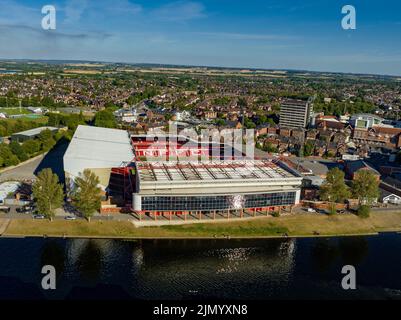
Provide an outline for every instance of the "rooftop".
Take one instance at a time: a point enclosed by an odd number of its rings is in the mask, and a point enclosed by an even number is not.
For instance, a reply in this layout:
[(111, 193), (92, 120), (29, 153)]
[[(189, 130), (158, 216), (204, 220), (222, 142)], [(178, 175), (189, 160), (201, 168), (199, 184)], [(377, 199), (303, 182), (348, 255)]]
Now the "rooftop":
[(348, 170), (352, 173), (354, 173), (361, 169), (367, 169), (373, 172), (378, 175), (380, 175), (380, 173), (375, 169), (368, 165), (365, 161), (361, 160), (358, 160), (354, 161), (346, 161), (346, 166)]
[(184, 161), (178, 162), (174, 161), (166, 162), (138, 162), (137, 165), (141, 182), (168, 181), (193, 181), (238, 180), (261, 180), (291, 178), (297, 177), (283, 168), (278, 164), (274, 162), (266, 160), (229, 160), (225, 161), (218, 161), (196, 162)]
[(44, 127), (40, 127), (24, 131), (12, 134), (14, 135), (18, 135), (33, 136), (39, 135), (41, 132), (48, 129), (48, 130), (55, 131), (59, 129), (60, 128), (55, 127), (45, 126)]
[(86, 168), (110, 168), (122, 166), (128, 162), (132, 162), (134, 158), (129, 135), (126, 130), (121, 130), (79, 125), (64, 156), (64, 163), (65, 171), (75, 176)]

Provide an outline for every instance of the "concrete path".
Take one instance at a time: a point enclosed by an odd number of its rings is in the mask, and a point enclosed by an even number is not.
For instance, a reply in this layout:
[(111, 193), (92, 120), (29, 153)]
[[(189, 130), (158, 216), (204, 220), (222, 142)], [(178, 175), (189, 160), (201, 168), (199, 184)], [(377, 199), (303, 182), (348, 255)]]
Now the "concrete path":
[(4, 234), (4, 233), (7, 229), (11, 221), (10, 219), (0, 219), (0, 236)]
[[(134, 224), (136, 228), (137, 227), (157, 226), (176, 225), (180, 225), (206, 223), (214, 223), (237, 222), (248, 221), (256, 219), (265, 218), (273, 218), (269, 213), (257, 211), (254, 216), (253, 212), (244, 212), (243, 217), (240, 217), (238, 213), (236, 214), (231, 214), (228, 219), (226, 214), (224, 217), (221, 213), (217, 214), (215, 219), (209, 215), (202, 214), (201, 219), (199, 219), (199, 215), (192, 215), (187, 217), (185, 221), (183, 216), (172, 215), (171, 221), (168, 214), (162, 216), (158, 216), (156, 220), (147, 216), (143, 217), (140, 222), (138, 218), (134, 213), (131, 217), (130, 222)], [(282, 211), (281, 216), (291, 215), (291, 213), (289, 212)]]

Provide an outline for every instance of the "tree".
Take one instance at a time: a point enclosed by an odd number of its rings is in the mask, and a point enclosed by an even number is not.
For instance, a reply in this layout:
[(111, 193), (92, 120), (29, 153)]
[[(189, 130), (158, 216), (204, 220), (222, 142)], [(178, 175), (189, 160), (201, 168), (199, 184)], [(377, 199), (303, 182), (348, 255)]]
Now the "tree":
[(48, 151), (53, 148), (56, 143), (56, 142), (51, 136), (51, 138), (42, 142), (42, 150), (44, 151)]
[(43, 142), (52, 138), (52, 132), (48, 129), (44, 129), (46, 130), (41, 131), (38, 137), (38, 139), (42, 142)]
[(17, 156), (11, 151), (10, 146), (5, 144), (6, 143), (2, 143), (1, 145), (0, 143), (0, 156), (3, 160), (3, 165), (7, 167), (7, 166), (11, 166), (16, 165), (20, 162)]
[(42, 150), (47, 151), (51, 149), (56, 143), (56, 141), (54, 140), (52, 132), (48, 129), (41, 131), (38, 137), (39, 141), (41, 142), (41, 146)]
[(329, 170), (326, 177), (326, 181), (322, 185), (320, 188), (320, 195), (321, 199), (329, 201), (333, 203), (337, 203), (342, 202), (350, 196), (350, 193), (348, 188), (344, 181), (344, 172), (337, 168), (332, 168), (334, 169)]
[(23, 141), (22, 148), (26, 154), (27, 153), (28, 155), (32, 155), (36, 153), (40, 150), (40, 143), (36, 140), (28, 140), (24, 142)]
[(270, 142), (266, 142), (264, 145), (263, 150), (270, 153), (278, 153), (279, 149), (275, 146)]
[(329, 208), (328, 214), (331, 215), (335, 215), (337, 212), (336, 204), (334, 203), (332, 203), (330, 204), (328, 210)]
[(72, 193), (72, 198), (73, 204), (90, 222), (90, 219), (96, 211), (100, 209), (101, 199), (101, 188), (97, 185), (99, 185), (99, 179), (93, 172), (86, 168), (75, 180), (75, 184), (74, 189)]
[(55, 215), (55, 210), (61, 207), (63, 202), (64, 195), (62, 186), (59, 182), (58, 176), (52, 172), (51, 168), (46, 168), (39, 172), (37, 179), (33, 185), (32, 189), (34, 198), (36, 202), (39, 213), (44, 214), (48, 219), (52, 220)]
[(9, 145), (11, 152), (18, 157), (19, 161), (25, 161), (29, 158), (28, 156), (22, 147), (18, 142), (14, 141), (12, 141)]
[(4, 160), (4, 164), (6, 167), (9, 166), (14, 166), (20, 163), (20, 162), (17, 156), (13, 154), (10, 157)]
[(112, 111), (108, 109), (106, 109), (96, 113), (94, 123), (96, 127), (115, 128), (117, 127), (117, 122)]
[(368, 170), (359, 170), (355, 176), (352, 185), (353, 195), (358, 199), (360, 204), (365, 204), (369, 205), (373, 203), (379, 196), (379, 182), (376, 176), (372, 171)]
[(308, 140), (304, 145), (303, 150), (304, 156), (309, 156), (313, 155), (314, 147), (314, 143), (312, 141)]

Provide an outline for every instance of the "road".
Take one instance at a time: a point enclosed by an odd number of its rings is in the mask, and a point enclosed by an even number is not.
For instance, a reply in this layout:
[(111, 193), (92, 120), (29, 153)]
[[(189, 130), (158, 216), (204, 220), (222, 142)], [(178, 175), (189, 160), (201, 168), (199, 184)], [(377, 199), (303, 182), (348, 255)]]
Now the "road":
[(11, 180), (15, 180), (19, 181), (24, 180), (30, 180), (35, 179), (37, 173), (45, 168), (50, 168), (58, 175), (61, 182), (64, 182), (63, 157), (68, 145), (64, 143), (56, 146), (50, 151), (45, 155), (43, 155), (33, 160), (29, 160), (17, 167), (6, 171), (0, 174), (0, 182)]
[(45, 156), (43, 154), (42, 156), (36, 159), (17, 167), (4, 172), (0, 174), (0, 182), (2, 182), (10, 180), (19, 180), (17, 181), (26, 180), (31, 180), (35, 178), (35, 177), (34, 173), (36, 169), (40, 164)]

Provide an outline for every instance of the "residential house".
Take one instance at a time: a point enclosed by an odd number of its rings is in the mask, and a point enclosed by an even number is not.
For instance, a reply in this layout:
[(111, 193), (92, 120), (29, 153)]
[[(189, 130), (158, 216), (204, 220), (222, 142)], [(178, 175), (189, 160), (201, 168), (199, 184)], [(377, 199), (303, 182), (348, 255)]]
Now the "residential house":
[(357, 177), (359, 172), (366, 170), (370, 171), (371, 172), (376, 176), (377, 180), (380, 180), (380, 173), (376, 170), (367, 164), (365, 161), (361, 160), (356, 160), (358, 161), (346, 161), (345, 164), (345, 171), (351, 180), (353, 180)]

